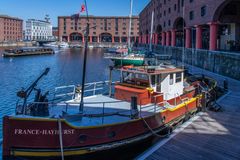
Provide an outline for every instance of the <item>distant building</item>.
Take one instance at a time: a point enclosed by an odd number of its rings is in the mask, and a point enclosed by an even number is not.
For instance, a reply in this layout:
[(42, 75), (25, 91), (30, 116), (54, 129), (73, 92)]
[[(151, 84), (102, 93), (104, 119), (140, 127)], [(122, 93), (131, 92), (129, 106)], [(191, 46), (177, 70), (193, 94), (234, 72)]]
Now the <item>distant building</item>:
[(6, 15), (0, 15), (0, 42), (7, 41), (19, 41), (23, 39), (23, 20), (15, 17), (11, 17)]
[(52, 35), (52, 26), (50, 22), (41, 20), (32, 19), (28, 19), (26, 22), (25, 39), (31, 41), (47, 40), (51, 40), (53, 38)]
[(58, 34), (59, 36), (58, 27), (53, 27), (52, 30), (52, 34), (55, 39), (58, 40)]
[[(107, 17), (91, 16), (89, 17), (90, 25), (90, 33), (88, 39), (89, 43), (93, 42), (97, 43), (101, 42), (116, 43), (126, 43), (128, 39), (129, 29), (129, 17)], [(87, 19), (85, 16), (76, 17), (66, 16), (59, 16), (58, 19), (59, 38), (61, 41), (74, 42), (79, 42), (83, 43), (85, 40), (84, 35), (84, 31), (86, 27)], [(130, 37), (131, 35), (131, 40), (132, 42), (136, 42), (138, 41), (139, 23), (139, 17), (137, 16), (133, 16), (132, 21), (131, 32)]]
[(151, 0), (147, 6), (143, 10), (140, 14), (140, 42), (144, 44), (149, 44), (150, 40), (151, 24), (151, 19), (152, 11), (155, 11), (153, 30), (153, 43), (158, 44), (164, 46), (168, 46), (179, 47), (184, 46), (187, 48), (192, 48), (210, 50), (240, 50), (240, 0), (176, 0), (172, 1), (168, 0)]

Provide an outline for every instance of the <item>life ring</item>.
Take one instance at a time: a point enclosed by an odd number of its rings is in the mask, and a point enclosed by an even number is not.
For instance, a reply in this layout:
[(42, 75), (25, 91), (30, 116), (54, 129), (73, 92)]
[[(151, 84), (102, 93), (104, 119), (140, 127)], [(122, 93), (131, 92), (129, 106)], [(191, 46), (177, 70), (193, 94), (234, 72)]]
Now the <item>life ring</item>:
[(150, 94), (153, 94), (154, 93), (154, 89), (149, 87), (149, 88), (146, 89), (148, 90)]

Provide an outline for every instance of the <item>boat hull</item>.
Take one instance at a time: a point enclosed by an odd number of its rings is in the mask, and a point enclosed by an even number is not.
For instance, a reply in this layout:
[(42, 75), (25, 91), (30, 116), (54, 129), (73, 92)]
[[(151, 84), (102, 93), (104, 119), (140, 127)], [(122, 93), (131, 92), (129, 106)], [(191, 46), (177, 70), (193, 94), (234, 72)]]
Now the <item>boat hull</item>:
[[(92, 127), (78, 127), (70, 125), (65, 119), (37, 118), (4, 117), (3, 134), (3, 158), (6, 159), (10, 157), (38, 157), (42, 158), (51, 157), (61, 157), (60, 134), (62, 132), (63, 149), (64, 150), (63, 154), (67, 157), (78, 156), (84, 156), (89, 154), (98, 153), (103, 151), (107, 151), (124, 146), (126, 146), (145, 140), (153, 135), (152, 130), (159, 132), (173, 125), (185, 117), (185, 116), (197, 111), (198, 107), (201, 107), (199, 103), (199, 98), (194, 98), (188, 102), (187, 106), (181, 106), (173, 110), (165, 110), (148, 117), (142, 118), (140, 117), (127, 122), (108, 125), (103, 125)], [(61, 132), (59, 132), (60, 130), (59, 126), (61, 126)]]
[(141, 66), (144, 64), (144, 60), (142, 59), (112, 59), (113, 63), (114, 61), (115, 66), (124, 66), (128, 65)]

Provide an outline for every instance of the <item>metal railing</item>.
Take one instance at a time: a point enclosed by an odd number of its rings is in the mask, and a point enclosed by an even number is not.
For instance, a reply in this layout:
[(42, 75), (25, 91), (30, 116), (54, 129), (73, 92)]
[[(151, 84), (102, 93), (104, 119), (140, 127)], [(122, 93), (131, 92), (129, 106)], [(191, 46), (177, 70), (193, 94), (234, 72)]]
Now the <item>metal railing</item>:
[[(63, 97), (70, 97), (69, 101), (75, 99), (78, 94), (82, 94), (81, 91), (80, 84), (79, 86), (73, 85), (66, 85), (68, 86), (64, 86), (56, 87), (54, 93), (54, 99), (59, 99)], [(108, 93), (110, 88), (109, 87), (109, 81), (99, 81), (101, 82), (97, 82), (89, 83), (85, 84), (85, 89), (84, 94), (86, 94), (88, 96), (93, 96), (97, 94), (104, 94)], [(111, 88), (113, 91), (113, 87), (118, 81), (114, 82), (111, 82)]]
[[(100, 109), (96, 111), (93, 111), (96, 113), (88, 112), (87, 111), (86, 107), (81, 115), (79, 112), (79, 108), (78, 110), (79, 104), (80, 103), (74, 102), (62, 102), (58, 103), (48, 102), (35, 102), (27, 104), (27, 106), (33, 106), (37, 111), (39, 106), (40, 108), (42, 104), (48, 107), (48, 111), (50, 111), (56, 109), (55, 115), (49, 115), (44, 117), (47, 117), (56, 118), (56, 119), (64, 116), (64, 114), (66, 114), (68, 118), (69, 117), (73, 116), (78, 115), (82, 117), (101, 118), (102, 124), (104, 124), (104, 121), (105, 117), (117, 115), (120, 116), (128, 117), (132, 117), (131, 112), (131, 108), (130, 104), (126, 107), (123, 109), (119, 108), (119, 110), (113, 111), (107, 111), (106, 108), (107, 105), (110, 105), (118, 103), (125, 103), (125, 101), (118, 100), (114, 101), (94, 102), (84, 102), (84, 106), (88, 107), (92, 105), (96, 106)], [(40, 116), (41, 118), (41, 115), (31, 115), (31, 108), (27, 108), (28, 112), (27, 110), (24, 115), (34, 116), (38, 117)], [(74, 109), (74, 111), (70, 112), (71, 109)], [(58, 113), (62, 113), (58, 115), (57, 116)], [(92, 107), (95, 109), (97, 108)], [(0, 143), (1, 145), (1, 140)]]

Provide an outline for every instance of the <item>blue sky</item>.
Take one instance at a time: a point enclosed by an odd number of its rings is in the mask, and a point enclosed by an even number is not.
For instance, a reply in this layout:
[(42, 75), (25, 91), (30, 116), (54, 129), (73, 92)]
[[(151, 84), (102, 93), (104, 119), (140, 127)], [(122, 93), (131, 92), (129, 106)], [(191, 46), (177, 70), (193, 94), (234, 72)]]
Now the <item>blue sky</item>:
[[(57, 17), (59, 16), (70, 15), (78, 12), (82, 3), (83, 5), (84, 0), (0, 0), (0, 14), (4, 14), (12, 16), (18, 17), (25, 20), (31, 18), (39, 19), (43, 19), (47, 13), (48, 15), (49, 13), (53, 26), (57, 26)], [(130, 0), (87, 0), (89, 12), (89, 14), (93, 15), (104, 16), (125, 16), (129, 15), (130, 5)], [(146, 5), (150, 0), (134, 0), (133, 14), (139, 14)]]

